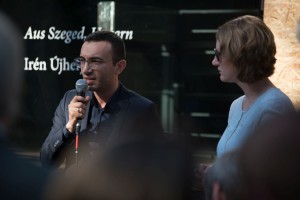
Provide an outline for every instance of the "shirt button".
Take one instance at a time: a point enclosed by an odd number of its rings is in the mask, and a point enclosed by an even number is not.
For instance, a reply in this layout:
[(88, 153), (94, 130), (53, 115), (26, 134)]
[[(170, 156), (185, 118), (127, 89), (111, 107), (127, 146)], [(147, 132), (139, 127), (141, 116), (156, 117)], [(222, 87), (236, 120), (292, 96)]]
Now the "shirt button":
[(54, 143), (54, 147), (56, 147), (60, 142), (60, 140), (58, 140)]

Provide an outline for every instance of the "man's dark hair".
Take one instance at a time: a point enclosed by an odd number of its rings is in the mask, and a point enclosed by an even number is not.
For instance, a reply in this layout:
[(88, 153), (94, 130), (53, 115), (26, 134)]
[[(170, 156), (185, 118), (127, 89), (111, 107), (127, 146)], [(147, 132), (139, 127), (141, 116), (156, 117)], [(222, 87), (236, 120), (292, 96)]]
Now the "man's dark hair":
[(125, 45), (123, 41), (118, 35), (113, 32), (109, 31), (97, 31), (90, 34), (86, 37), (84, 41), (87, 42), (108, 41), (112, 45), (113, 55), (114, 53), (113, 60), (113, 64), (115, 65), (119, 60), (126, 59), (126, 52)]

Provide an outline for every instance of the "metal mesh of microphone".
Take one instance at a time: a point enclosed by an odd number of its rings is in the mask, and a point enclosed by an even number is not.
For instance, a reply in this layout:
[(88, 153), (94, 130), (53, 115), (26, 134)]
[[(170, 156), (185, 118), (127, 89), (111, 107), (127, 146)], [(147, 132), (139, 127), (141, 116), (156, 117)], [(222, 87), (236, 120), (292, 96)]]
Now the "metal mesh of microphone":
[(86, 91), (88, 86), (86, 80), (82, 79), (78, 79), (76, 82), (75, 86), (78, 93), (79, 91), (81, 93)]

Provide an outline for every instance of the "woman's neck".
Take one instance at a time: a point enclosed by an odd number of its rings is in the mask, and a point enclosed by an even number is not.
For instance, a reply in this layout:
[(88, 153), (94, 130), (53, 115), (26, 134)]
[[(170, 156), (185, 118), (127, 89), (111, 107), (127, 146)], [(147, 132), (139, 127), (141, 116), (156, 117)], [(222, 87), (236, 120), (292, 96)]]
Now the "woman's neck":
[(255, 101), (256, 99), (268, 90), (275, 87), (275, 85), (267, 78), (260, 80), (253, 83), (244, 83), (242, 82), (238, 83), (238, 84), (244, 92), (245, 96), (243, 103), (243, 110), (247, 110)]

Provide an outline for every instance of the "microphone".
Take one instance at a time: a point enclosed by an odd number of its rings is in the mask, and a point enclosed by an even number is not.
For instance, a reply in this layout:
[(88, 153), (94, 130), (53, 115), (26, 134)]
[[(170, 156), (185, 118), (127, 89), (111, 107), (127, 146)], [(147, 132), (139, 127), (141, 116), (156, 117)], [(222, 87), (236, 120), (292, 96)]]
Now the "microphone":
[[(76, 81), (75, 88), (76, 86), (77, 96), (80, 96), (85, 97), (85, 94), (88, 86), (86, 80), (82, 79), (79, 79)], [(80, 130), (81, 124), (81, 119), (78, 119), (76, 124), (75, 131), (76, 136), (75, 139), (75, 148), (76, 160), (76, 164), (78, 168), (78, 147), (79, 139), (78, 135)]]
[[(76, 81), (75, 88), (76, 86), (77, 96), (80, 96), (85, 97), (85, 94), (88, 86), (86, 80), (82, 79), (79, 79)], [(82, 119), (78, 119), (78, 123), (77, 121), (76, 127), (79, 126), (80, 126), (81, 120)], [(78, 124), (80, 125), (77, 125)]]
[(87, 89), (88, 86), (86, 80), (82, 79), (78, 79), (76, 82), (75, 87), (76, 87), (77, 95), (80, 96), (85, 97), (85, 93)]

